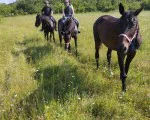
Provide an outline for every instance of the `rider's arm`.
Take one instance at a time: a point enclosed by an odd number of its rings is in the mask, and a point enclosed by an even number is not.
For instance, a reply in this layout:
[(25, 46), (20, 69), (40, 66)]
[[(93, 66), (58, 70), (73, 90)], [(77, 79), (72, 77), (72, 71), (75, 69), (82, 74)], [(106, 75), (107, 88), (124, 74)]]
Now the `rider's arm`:
[(45, 7), (43, 7), (41, 11), (41, 14), (45, 13), (44, 12)]
[(70, 6), (71, 6), (73, 12), (72, 17), (74, 17), (75, 13), (74, 14), (74, 10), (72, 3)]
[(53, 13), (53, 9), (50, 7), (49, 6), (50, 10), (50, 14), (52, 17)]
[(51, 10), (51, 15), (53, 15), (53, 10)]
[(62, 13), (63, 17), (65, 17), (64, 8), (62, 8)]

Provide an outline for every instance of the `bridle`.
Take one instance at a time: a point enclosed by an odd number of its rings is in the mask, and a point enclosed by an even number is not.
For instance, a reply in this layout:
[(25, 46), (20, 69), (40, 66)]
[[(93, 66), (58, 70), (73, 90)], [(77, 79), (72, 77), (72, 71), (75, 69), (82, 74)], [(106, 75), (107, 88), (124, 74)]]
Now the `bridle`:
[(138, 25), (137, 24), (135, 32), (132, 38), (129, 37), (125, 34), (120, 34), (119, 37), (123, 36), (124, 37), (126, 38), (130, 45), (132, 43), (133, 39), (135, 39), (138, 33), (139, 29)]

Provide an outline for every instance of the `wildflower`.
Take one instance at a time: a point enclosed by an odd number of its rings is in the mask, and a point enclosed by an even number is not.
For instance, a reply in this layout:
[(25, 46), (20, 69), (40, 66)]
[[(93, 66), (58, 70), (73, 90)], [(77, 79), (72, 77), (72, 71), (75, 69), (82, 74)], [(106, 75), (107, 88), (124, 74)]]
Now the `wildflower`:
[(17, 95), (17, 94), (15, 94), (14, 96), (16, 99)]
[(81, 100), (80, 96), (79, 98), (78, 96), (78, 100)]

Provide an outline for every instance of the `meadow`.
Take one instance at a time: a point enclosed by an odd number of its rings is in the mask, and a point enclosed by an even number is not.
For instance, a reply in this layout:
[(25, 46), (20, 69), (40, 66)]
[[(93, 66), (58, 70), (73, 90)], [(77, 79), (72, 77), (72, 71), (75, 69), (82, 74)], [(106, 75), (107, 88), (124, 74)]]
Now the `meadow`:
[[(43, 33), (38, 30), (41, 28), (35, 28), (34, 25), (36, 15), (30, 15), (13, 17), (1, 18), (0, 23), (0, 120), (26, 120), (30, 119), (37, 120), (150, 120), (150, 40), (149, 42), (150, 34), (150, 11), (142, 11), (138, 17), (140, 26), (140, 31), (142, 35), (143, 41), (141, 48), (138, 50), (136, 55), (131, 64), (127, 80), (127, 91), (123, 96), (121, 90), (121, 82), (119, 79), (119, 69), (116, 52), (112, 52), (112, 70), (114, 74), (110, 75), (107, 66), (106, 54), (107, 48), (103, 45), (100, 51), (100, 68), (97, 70), (94, 56), (95, 54), (93, 34), (92, 30), (93, 24), (98, 17), (105, 14), (112, 15), (116, 17), (120, 17), (119, 12), (115, 11), (116, 12), (102, 13), (100, 12), (94, 13), (76, 14), (76, 18), (80, 21), (80, 27), (81, 33), (78, 37), (78, 56), (75, 55), (74, 40), (71, 41), (71, 52), (69, 55), (64, 49), (64, 43), (62, 47), (60, 47), (57, 31), (55, 33), (56, 39), (56, 43), (50, 42), (48, 43), (44, 38)], [(62, 15), (53, 15), (58, 20)]]

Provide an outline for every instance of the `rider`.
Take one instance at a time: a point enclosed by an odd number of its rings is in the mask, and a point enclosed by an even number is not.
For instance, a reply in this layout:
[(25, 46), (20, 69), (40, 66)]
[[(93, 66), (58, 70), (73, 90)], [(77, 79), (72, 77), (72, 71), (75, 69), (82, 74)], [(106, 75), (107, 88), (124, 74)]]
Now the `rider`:
[[(55, 19), (52, 15), (52, 11), (53, 12), (51, 7), (50, 6), (49, 2), (46, 0), (44, 3), (45, 5), (41, 11), (43, 13), (41, 14), (47, 16), (51, 19), (49, 20), (53, 20), (51, 21), (53, 22), (55, 26), (55, 30), (57, 31), (57, 23)], [(43, 30), (43, 25), (41, 30), (42, 32)]]
[[(64, 21), (62, 22), (65, 22), (65, 18), (68, 17), (72, 17), (77, 26), (77, 30), (79, 28), (79, 24), (78, 20), (74, 18), (74, 14), (75, 16), (73, 5), (72, 5), (70, 0), (64, 0), (64, 3), (65, 7), (63, 11), (63, 15)], [(80, 33), (79, 29), (78, 32)]]

